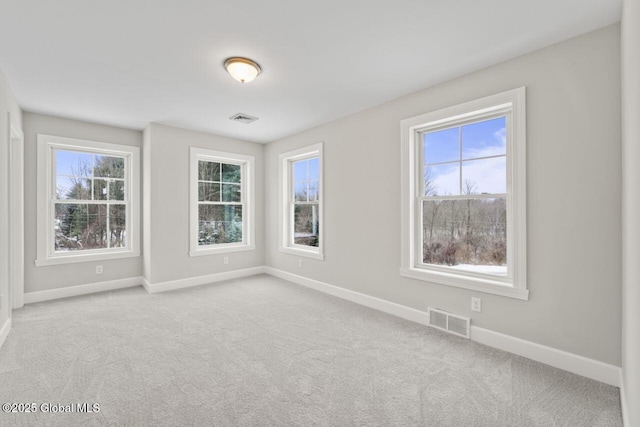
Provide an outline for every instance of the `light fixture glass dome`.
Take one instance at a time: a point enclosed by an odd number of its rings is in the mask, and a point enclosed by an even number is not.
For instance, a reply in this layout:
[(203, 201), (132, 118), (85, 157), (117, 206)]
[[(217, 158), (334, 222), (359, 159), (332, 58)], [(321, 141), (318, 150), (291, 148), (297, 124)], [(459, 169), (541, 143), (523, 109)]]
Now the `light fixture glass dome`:
[(226, 60), (224, 64), (225, 68), (233, 78), (243, 83), (252, 81), (260, 74), (261, 70), (260, 66), (255, 62), (249, 59), (238, 57), (233, 57)]

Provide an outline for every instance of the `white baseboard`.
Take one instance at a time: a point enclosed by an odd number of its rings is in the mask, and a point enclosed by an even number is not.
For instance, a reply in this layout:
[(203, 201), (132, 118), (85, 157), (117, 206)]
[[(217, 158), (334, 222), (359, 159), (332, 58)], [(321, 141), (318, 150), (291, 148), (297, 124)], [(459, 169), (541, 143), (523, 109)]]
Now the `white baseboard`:
[(6, 320), (4, 324), (0, 330), (0, 348), (3, 345), (11, 329), (12, 321), (11, 317), (10, 318)]
[(428, 321), (427, 313), (422, 311), (418, 310), (364, 294), (349, 290), (312, 279), (269, 267), (265, 267), (265, 273), (306, 287), (313, 289), (381, 311), (408, 320), (425, 325), (427, 325)]
[[(621, 368), (595, 360), (514, 337), (474, 326), (471, 326), (471, 339), (477, 342), (534, 360), (564, 370), (614, 386), (620, 387), (620, 374)], [(270, 275), (341, 298), (418, 323), (426, 325), (428, 320), (426, 312), (346, 289), (266, 266), (265, 272)]]
[(629, 416), (627, 403), (625, 389), (623, 374), (622, 369), (620, 372), (620, 380), (619, 378), (620, 386), (620, 393), (621, 409), (622, 415), (623, 427), (632, 427), (629, 420)]
[(156, 293), (185, 288), (207, 284), (233, 279), (251, 276), (265, 273), (265, 266), (256, 267), (238, 270), (188, 278), (152, 284), (143, 279), (143, 285), (149, 293)]
[(564, 351), (493, 331), (475, 326), (471, 326), (471, 339), (482, 344), (512, 353), (567, 371), (620, 388), (620, 376), (621, 368), (613, 365)]
[(147, 279), (146, 277), (142, 277), (142, 284), (144, 288), (148, 293), (152, 293), (150, 285), (150, 283)]
[(24, 303), (27, 304), (40, 302), (83, 295), (131, 287), (139, 286), (143, 283), (141, 277), (134, 277), (130, 278), (93, 283), (84, 285), (73, 286), (48, 290), (42, 291), (24, 293)]

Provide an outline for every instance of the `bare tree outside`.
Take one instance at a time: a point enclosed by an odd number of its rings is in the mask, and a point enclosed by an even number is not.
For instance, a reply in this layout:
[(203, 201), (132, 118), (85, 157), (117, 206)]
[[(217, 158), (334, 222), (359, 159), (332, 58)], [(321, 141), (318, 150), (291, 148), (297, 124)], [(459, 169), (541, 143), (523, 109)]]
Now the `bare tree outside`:
[(452, 200), (448, 199), (443, 200), (423, 201), (423, 262), (427, 264), (436, 264), (452, 266), (461, 264), (474, 265), (494, 265), (499, 266), (506, 265), (506, 200), (502, 198), (483, 198), (479, 199)]
[(320, 191), (319, 184), (319, 176), (317, 170), (318, 158), (312, 158), (294, 162), (294, 170), (298, 170), (298, 174), (294, 174), (293, 187), (293, 244), (314, 247), (319, 247), (319, 195)]
[(424, 134), (425, 161), (431, 162), (423, 166), (423, 194), (420, 198), (422, 221), (422, 261), (426, 264), (454, 267), (493, 274), (506, 274), (507, 254), (507, 216), (505, 187), (506, 182), (504, 142), (499, 139), (503, 132), (504, 120), (499, 118)]
[[(64, 174), (56, 176), (56, 197), (59, 201), (55, 203), (55, 251), (73, 251), (122, 247), (126, 247), (126, 206), (125, 201), (124, 158), (83, 153), (77, 155), (77, 162), (66, 166)], [(104, 203), (86, 203), (89, 201), (104, 201)]]
[(242, 176), (242, 166), (236, 164), (199, 160), (198, 165), (198, 246), (205, 246), (217, 244), (234, 243), (242, 242), (243, 238)]

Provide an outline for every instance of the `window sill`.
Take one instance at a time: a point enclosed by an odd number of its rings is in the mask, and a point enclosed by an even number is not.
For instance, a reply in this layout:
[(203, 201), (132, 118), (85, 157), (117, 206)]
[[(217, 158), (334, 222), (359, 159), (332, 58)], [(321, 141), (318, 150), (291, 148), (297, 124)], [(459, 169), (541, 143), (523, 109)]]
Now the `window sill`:
[(215, 248), (211, 248), (192, 250), (189, 252), (189, 256), (192, 257), (206, 256), (236, 252), (249, 251), (255, 250), (255, 245), (238, 245), (236, 246), (228, 246)]
[(478, 278), (442, 272), (429, 271), (416, 268), (411, 268), (407, 269), (401, 269), (400, 274), (404, 277), (445, 285), (457, 287), (480, 292), (503, 296), (526, 301), (529, 299), (529, 291), (525, 289), (516, 288), (496, 280)]
[(56, 265), (98, 261), (120, 259), (140, 257), (140, 252), (127, 251), (127, 252), (83, 254), (77, 254), (62, 256), (57, 256), (46, 258), (38, 259), (34, 260), (37, 267), (44, 266), (49, 266)]
[(324, 260), (324, 255), (318, 251), (307, 250), (298, 248), (288, 247), (280, 247), (280, 252), (283, 253), (300, 256), (320, 260)]

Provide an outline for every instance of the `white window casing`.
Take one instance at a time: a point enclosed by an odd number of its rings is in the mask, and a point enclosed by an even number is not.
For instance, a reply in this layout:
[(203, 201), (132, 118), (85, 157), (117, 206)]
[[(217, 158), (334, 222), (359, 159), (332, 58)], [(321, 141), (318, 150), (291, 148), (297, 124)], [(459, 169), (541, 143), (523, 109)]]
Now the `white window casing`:
[[(195, 147), (190, 147), (190, 248), (189, 255), (192, 257), (255, 250), (255, 156), (217, 151)], [(199, 205), (205, 202), (199, 201), (199, 178), (198, 174), (200, 161), (240, 166), (241, 174), (240, 190), (241, 194), (241, 201), (233, 204), (242, 207), (242, 241), (229, 243), (216, 243), (208, 245), (199, 245)], [(226, 203), (221, 201), (213, 204), (222, 205)]]
[[(37, 134), (37, 256), (35, 262), (36, 266), (42, 266), (135, 257), (140, 257), (140, 148), (132, 146)], [(125, 227), (126, 247), (120, 247), (63, 251), (55, 251), (55, 204), (105, 205), (108, 212), (111, 205), (125, 206)], [(124, 183), (124, 200), (112, 200), (80, 199), (76, 200), (57, 198), (56, 186), (56, 155), (57, 151), (68, 151), (95, 156), (111, 156), (123, 159), (124, 169), (123, 179), (116, 179)], [(107, 232), (107, 242), (109, 237)]]
[[(280, 221), (279, 238), (279, 252), (321, 260), (324, 260), (324, 239), (323, 208), (324, 194), (323, 171), (323, 143), (319, 143), (280, 154), (279, 159), (279, 202), (280, 207), (279, 212)], [(313, 206), (317, 211), (318, 218), (317, 220), (318, 228), (317, 232), (318, 246), (309, 246), (295, 243), (294, 234), (294, 214), (296, 204), (304, 204), (304, 202), (296, 202), (295, 197), (293, 170), (293, 166), (295, 162), (314, 159), (318, 158), (318, 178), (317, 199), (306, 203)]]
[[(405, 277), (525, 300), (528, 298), (526, 263), (526, 140), (525, 87), (519, 88), (407, 119), (401, 121), (401, 275)], [(497, 117), (506, 117), (506, 194), (500, 194), (506, 201), (507, 274), (503, 277), (496, 275), (426, 264), (422, 260), (422, 201), (426, 199), (423, 188), (423, 147), (422, 137), (426, 132), (458, 126)], [(473, 197), (491, 197), (491, 195), (478, 195)], [(454, 200), (460, 197), (450, 196)], [(444, 200), (449, 196), (439, 197)]]

